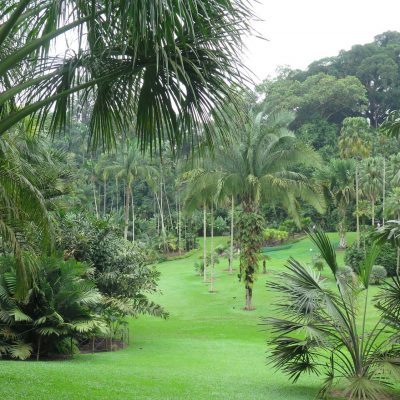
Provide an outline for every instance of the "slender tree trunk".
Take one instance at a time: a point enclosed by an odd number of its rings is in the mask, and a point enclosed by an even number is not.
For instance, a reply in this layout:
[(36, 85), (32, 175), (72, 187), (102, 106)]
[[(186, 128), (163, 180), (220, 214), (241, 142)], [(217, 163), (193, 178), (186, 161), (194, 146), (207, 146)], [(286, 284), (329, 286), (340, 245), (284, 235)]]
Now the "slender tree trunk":
[(207, 216), (207, 212), (206, 203), (204, 203), (203, 208), (203, 262), (204, 266), (203, 271), (203, 281), (206, 282), (207, 280), (207, 243), (206, 238), (207, 226), (207, 222), (206, 218)]
[(387, 159), (383, 158), (383, 187), (382, 210), (382, 225), (385, 226), (385, 206), (386, 188), (386, 160)]
[(210, 254), (211, 267), (210, 276), (210, 292), (213, 293), (214, 291), (214, 270), (215, 266), (214, 253), (214, 207), (212, 203), (210, 212), (211, 216), (211, 222), (210, 226), (211, 230)]
[(171, 230), (174, 230), (174, 226), (173, 221), (171, 210), (170, 204), (166, 190), (165, 185), (165, 181), (163, 184), (165, 197), (167, 206), (168, 212), (171, 228)]
[[(160, 192), (161, 196), (159, 200), (157, 192), (155, 192), (155, 195), (159, 209), (159, 213), (160, 219), (159, 219), (161, 226), (161, 233), (163, 241), (164, 250), (166, 251), (166, 233), (164, 221), (163, 204), (162, 193), (162, 189)], [(158, 233), (160, 229), (158, 227)]]
[(116, 210), (118, 216), (119, 213), (119, 189), (118, 178), (116, 178)]
[(246, 284), (246, 305), (245, 309), (249, 311), (253, 309), (252, 302), (252, 300), (253, 290), (251, 286)]
[(357, 246), (358, 250), (360, 246), (360, 233), (359, 214), (359, 181), (358, 166), (358, 162), (356, 162), (356, 219), (357, 239)]
[(262, 263), (263, 265), (263, 274), (267, 274), (266, 265), (266, 261), (264, 258)]
[[(400, 247), (397, 247), (397, 258), (396, 273), (398, 277), (400, 274)], [(398, 214), (398, 219), (400, 222), (400, 214)]]
[(106, 210), (107, 194), (107, 182), (106, 178), (104, 178), (103, 195), (103, 216), (107, 215), (106, 214)]
[(124, 214), (125, 219), (124, 232), (124, 239), (127, 240), (128, 234), (129, 223), (130, 207), (130, 191), (128, 186), (126, 186), (125, 189), (125, 204), (124, 209), (125, 207)]
[(177, 220), (178, 226), (178, 250), (180, 255), (181, 253), (182, 246), (181, 244), (182, 228), (181, 223), (182, 225), (181, 218), (181, 207), (180, 202), (180, 198), (179, 194), (177, 199), (178, 213), (178, 222)]
[(131, 199), (132, 217), (132, 241), (134, 244), (135, 240), (135, 210), (134, 206), (133, 193), (131, 189)]
[(233, 269), (233, 251), (234, 245), (233, 247), (234, 241), (234, 197), (232, 194), (231, 203), (231, 223), (230, 242), (230, 248), (229, 267), (229, 273), (232, 273)]
[(92, 184), (93, 192), (94, 202), (96, 217), (99, 218), (99, 213), (97, 201), (96, 188), (96, 186), (94, 180), (92, 180)]
[(38, 347), (37, 348), (36, 361), (39, 361), (40, 356), (41, 342), (41, 337), (39, 334), (38, 339), (38, 344), (37, 342)]
[(375, 224), (375, 199), (373, 199), (372, 204), (372, 226), (376, 225)]

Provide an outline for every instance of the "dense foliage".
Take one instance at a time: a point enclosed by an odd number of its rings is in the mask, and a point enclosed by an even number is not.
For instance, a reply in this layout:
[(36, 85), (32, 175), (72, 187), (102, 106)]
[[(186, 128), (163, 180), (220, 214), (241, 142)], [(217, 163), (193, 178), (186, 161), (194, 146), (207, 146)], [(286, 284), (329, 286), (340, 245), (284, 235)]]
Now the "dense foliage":
[(318, 232), (310, 237), (319, 249), (324, 260), (328, 266), (336, 285), (334, 290), (321, 280), (319, 274), (309, 269), (294, 259), (289, 260), (286, 270), (278, 274), (278, 280), (269, 283), (268, 287), (274, 291), (279, 298), (276, 317), (265, 317), (265, 323), (272, 335), (270, 342), (271, 352), (268, 357), (273, 365), (287, 374), (292, 381), (296, 381), (303, 373), (321, 374), (325, 376), (319, 394), (323, 398), (328, 398), (338, 383), (344, 383), (343, 395), (347, 398), (357, 400), (367, 399), (378, 400), (388, 392), (391, 383), (395, 382), (400, 367), (398, 362), (400, 351), (397, 344), (399, 317), (399, 305), (398, 300), (400, 285), (399, 278), (385, 285), (376, 297), (375, 305), (380, 309), (381, 317), (372, 329), (365, 328), (368, 311), (368, 295), (371, 278), (376, 281), (376, 269), (373, 265), (380, 249), (375, 246), (370, 247), (354, 279), (348, 279), (340, 273), (335, 251), (325, 234)]

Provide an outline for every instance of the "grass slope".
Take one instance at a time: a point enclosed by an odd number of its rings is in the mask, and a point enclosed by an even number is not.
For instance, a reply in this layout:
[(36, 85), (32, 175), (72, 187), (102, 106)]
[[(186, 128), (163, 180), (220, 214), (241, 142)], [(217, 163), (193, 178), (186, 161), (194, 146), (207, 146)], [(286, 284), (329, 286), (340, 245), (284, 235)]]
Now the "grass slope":
[[(48, 362), (0, 362), (0, 399), (80, 400), (93, 399), (159, 399), (165, 400), (192, 399), (241, 399), (308, 400), (314, 398), (319, 382), (315, 377), (303, 378), (295, 385), (290, 384), (285, 376), (272, 370), (265, 365), (266, 335), (259, 323), (259, 317), (271, 314), (273, 297), (264, 287), (271, 275), (259, 275), (254, 292), (255, 312), (246, 312), (242, 310), (244, 302), (244, 290), (235, 273), (231, 275), (224, 271), (228, 267), (225, 258), (217, 266), (215, 287), (218, 293), (209, 293), (208, 288), (194, 271), (193, 262), (201, 252), (201, 248), (198, 253), (190, 258), (166, 262), (158, 265), (162, 275), (160, 283), (161, 293), (154, 297), (170, 312), (171, 317), (166, 321), (150, 317), (141, 317), (130, 324), (131, 346), (118, 352), (76, 356), (72, 361)], [(289, 256), (308, 262), (316, 248), (306, 239), (293, 244), (289, 249), (270, 253), (269, 270), (280, 270)], [(217, 238), (215, 243), (226, 242), (228, 238)], [(333, 241), (338, 239), (332, 235)]]

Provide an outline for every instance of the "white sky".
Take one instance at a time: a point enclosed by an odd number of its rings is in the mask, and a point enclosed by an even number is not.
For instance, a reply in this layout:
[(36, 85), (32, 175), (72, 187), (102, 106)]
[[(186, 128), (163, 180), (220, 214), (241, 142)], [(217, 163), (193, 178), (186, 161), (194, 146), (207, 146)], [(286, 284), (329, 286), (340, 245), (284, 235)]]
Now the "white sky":
[(273, 76), (277, 67), (281, 65), (288, 65), (294, 68), (304, 69), (312, 62), (323, 57), (334, 56), (342, 49), (349, 50), (352, 45), (372, 42), (375, 35), (391, 30), (400, 31), (400, 0), (335, 0), (331, 1), (317, 0), (258, 0), (260, 4), (256, 4), (256, 15), (264, 20), (255, 24), (254, 28), (270, 41), (264, 41), (253, 37), (246, 40), (247, 48), (246, 65), (256, 74), (255, 81), (261, 81), (269, 75)]

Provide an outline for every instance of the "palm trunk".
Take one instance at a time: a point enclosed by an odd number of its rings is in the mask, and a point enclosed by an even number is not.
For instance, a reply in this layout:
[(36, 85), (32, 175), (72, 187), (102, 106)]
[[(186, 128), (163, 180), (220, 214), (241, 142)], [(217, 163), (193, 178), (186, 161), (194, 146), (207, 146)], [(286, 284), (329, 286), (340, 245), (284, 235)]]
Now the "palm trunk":
[(397, 260), (396, 273), (398, 277), (400, 274), (400, 247), (397, 247)]
[(211, 230), (210, 254), (211, 267), (210, 276), (210, 292), (213, 293), (214, 291), (214, 270), (215, 266), (214, 253), (214, 216), (213, 214), (214, 210), (213, 205), (212, 203), (210, 212), (211, 216), (211, 222), (210, 226)]
[(96, 217), (99, 218), (99, 213), (97, 201), (96, 189), (94, 180), (92, 180), (92, 184), (93, 192), (94, 202)]
[(341, 249), (345, 249), (347, 248), (346, 231), (346, 209), (341, 207), (340, 212), (341, 216), (341, 220), (338, 225), (339, 237), (339, 248)]
[(131, 190), (131, 198), (132, 216), (132, 241), (134, 244), (135, 240), (135, 211), (134, 207), (133, 194)]
[(252, 302), (252, 300), (253, 290), (251, 286), (246, 284), (246, 305), (245, 309), (249, 311), (253, 309)]
[(375, 199), (373, 199), (372, 204), (372, 226), (376, 225), (375, 224)]
[[(163, 241), (164, 250), (168, 250), (166, 248), (166, 233), (164, 221), (163, 204), (162, 193), (162, 189), (160, 192), (161, 196), (159, 200), (157, 192), (155, 192), (155, 198), (156, 198), (159, 209), (159, 222), (161, 225), (161, 233)], [(160, 228), (158, 228), (158, 233), (160, 230)]]
[(126, 186), (125, 189), (125, 195), (124, 214), (125, 223), (124, 228), (124, 239), (127, 240), (128, 234), (129, 223), (130, 205), (130, 191), (128, 186)]
[(382, 225), (385, 226), (385, 206), (386, 188), (386, 161), (384, 157), (383, 160), (383, 191), (382, 196), (383, 194), (382, 201)]
[(358, 250), (360, 246), (360, 233), (359, 214), (359, 185), (358, 162), (356, 162), (356, 219), (357, 239), (357, 246)]
[(170, 204), (167, 193), (165, 187), (165, 183), (163, 184), (165, 196), (168, 212), (171, 228), (171, 230), (174, 230), (174, 226), (173, 221), (171, 210)]
[[(400, 274), (400, 247), (397, 247), (397, 256), (396, 273), (398, 277)], [(398, 219), (400, 222), (400, 214), (398, 214)]]
[(206, 218), (207, 214), (206, 204), (204, 202), (203, 211), (203, 262), (204, 266), (203, 271), (203, 281), (206, 282), (207, 280), (207, 245), (206, 236), (207, 226), (207, 222)]
[(229, 268), (229, 273), (232, 273), (233, 269), (233, 258), (234, 230), (234, 197), (232, 194), (231, 203), (231, 223), (230, 242), (230, 249)]
[(118, 178), (116, 178), (116, 210), (118, 216), (119, 213), (119, 191)]
[(103, 216), (107, 215), (106, 214), (106, 209), (107, 193), (107, 181), (104, 177), (103, 196)]
[(182, 234), (181, 229), (182, 231), (181, 224), (181, 207), (180, 202), (180, 198), (179, 194), (177, 199), (178, 217), (178, 222), (177, 220), (178, 226), (178, 250), (180, 255), (181, 253), (181, 248), (182, 250), (181, 242), (181, 238)]

